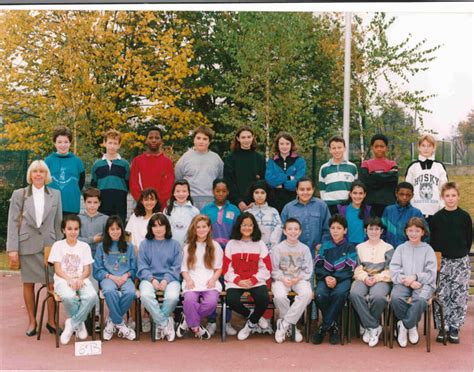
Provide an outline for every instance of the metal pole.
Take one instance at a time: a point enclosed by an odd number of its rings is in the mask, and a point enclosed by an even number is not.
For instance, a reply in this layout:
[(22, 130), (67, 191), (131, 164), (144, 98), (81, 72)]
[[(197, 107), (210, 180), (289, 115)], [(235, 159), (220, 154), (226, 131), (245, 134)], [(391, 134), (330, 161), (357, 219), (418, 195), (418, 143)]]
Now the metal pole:
[(350, 92), (351, 60), (351, 22), (352, 16), (351, 12), (345, 12), (345, 45), (344, 68), (344, 97), (343, 120), (343, 137), (346, 143), (346, 148), (345, 155), (346, 159), (349, 159), (349, 135), (350, 113)]

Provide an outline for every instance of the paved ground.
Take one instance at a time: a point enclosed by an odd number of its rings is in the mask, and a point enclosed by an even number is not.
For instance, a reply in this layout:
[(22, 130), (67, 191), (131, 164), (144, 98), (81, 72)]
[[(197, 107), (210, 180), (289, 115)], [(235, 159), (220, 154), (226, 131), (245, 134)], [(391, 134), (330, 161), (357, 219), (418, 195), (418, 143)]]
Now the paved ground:
[(389, 371), (440, 370), (473, 371), (473, 317), (474, 303), (470, 302), (468, 318), (461, 334), (461, 344), (444, 346), (433, 341), (437, 332), (433, 332), (432, 353), (425, 352), (425, 340), (423, 336), (419, 344), (402, 350), (395, 344), (392, 350), (381, 343), (372, 350), (359, 339), (354, 339), (351, 345), (333, 346), (326, 343), (318, 346), (304, 343), (298, 344), (286, 342), (278, 346), (269, 335), (255, 335), (242, 342), (231, 336), (226, 343), (221, 343), (219, 336), (205, 342), (189, 338), (177, 340), (171, 344), (166, 341), (151, 342), (148, 334), (144, 334), (139, 342), (129, 341), (114, 338), (103, 345), (103, 352), (102, 356), (74, 357), (74, 343), (55, 349), (54, 338), (44, 329), (41, 341), (31, 338), (27, 338), (24, 334), (27, 324), (21, 293), (21, 283), (18, 275), (3, 274), (0, 278), (0, 369), (5, 370), (15, 369), (100, 370), (215, 370), (231, 370), (252, 371), (277, 370), (292, 371), (315, 370), (331, 371), (348, 370), (358, 371), (377, 370)]

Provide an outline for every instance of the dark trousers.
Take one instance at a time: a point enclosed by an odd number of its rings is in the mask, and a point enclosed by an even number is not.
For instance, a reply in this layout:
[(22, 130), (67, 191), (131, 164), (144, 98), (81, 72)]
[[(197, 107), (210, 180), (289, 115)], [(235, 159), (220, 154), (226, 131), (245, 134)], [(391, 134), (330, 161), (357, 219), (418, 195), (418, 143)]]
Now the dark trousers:
[(315, 298), (317, 306), (321, 309), (323, 315), (322, 324), (323, 328), (329, 329), (337, 319), (349, 294), (351, 286), (351, 280), (347, 279), (337, 283), (336, 287), (330, 288), (327, 286), (324, 280), (318, 280), (315, 292)]
[[(252, 324), (257, 324), (260, 318), (264, 313), (267, 308), (269, 301), (268, 289), (265, 284), (261, 286), (246, 289), (236, 288), (231, 288), (226, 290), (226, 294), (227, 302), (228, 306), (234, 311), (249, 319)], [(252, 296), (255, 303), (255, 307), (253, 312), (250, 317), (250, 310), (242, 304), (241, 297), (244, 292), (249, 292)]]

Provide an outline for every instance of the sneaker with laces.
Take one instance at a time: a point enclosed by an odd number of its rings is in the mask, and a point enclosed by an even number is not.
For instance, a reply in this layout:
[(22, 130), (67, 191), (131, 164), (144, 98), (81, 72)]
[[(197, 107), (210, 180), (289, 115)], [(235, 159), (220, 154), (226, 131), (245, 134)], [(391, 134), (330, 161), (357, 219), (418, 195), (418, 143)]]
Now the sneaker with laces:
[(182, 313), (180, 322), (179, 323), (176, 330), (176, 335), (178, 338), (182, 338), (188, 330), (189, 328), (186, 322), (185, 318), (184, 313)]
[(273, 329), (269, 320), (264, 318), (265, 317), (261, 317), (258, 322), (258, 326), (257, 331), (259, 333), (265, 334), (265, 333), (269, 334), (273, 334)]
[(103, 331), (103, 339), (107, 341), (111, 340), (112, 337), (116, 330), (115, 326), (111, 319), (109, 317), (106, 322), (106, 324)]
[(170, 317), (169, 316), (167, 325), (164, 328), (164, 334), (169, 342), (175, 341), (174, 340), (175, 338), (174, 321), (172, 317)]
[(340, 342), (340, 333), (338, 328), (336, 324), (333, 324), (329, 331), (329, 340), (330, 344), (335, 345), (339, 344)]
[(451, 328), (450, 326), (449, 331), (449, 333), (448, 338), (449, 342), (455, 344), (459, 344), (460, 340), (459, 335), (459, 330), (455, 328)]
[(317, 330), (311, 337), (311, 342), (314, 344), (318, 345), (322, 343), (323, 341), (327, 330), (321, 325)]
[(210, 335), (213, 336), (215, 334), (217, 327), (216, 322), (208, 322), (206, 326), (206, 328)]
[(283, 343), (285, 340), (287, 332), (287, 327), (285, 327), (285, 324), (282, 318), (277, 320), (277, 325), (275, 333), (275, 341), (278, 343)]
[[(300, 330), (295, 325), (295, 337), (294, 341), (298, 343), (302, 342), (303, 340), (303, 336)], [(290, 324), (290, 328), (289, 326), (287, 332), (287, 338), (288, 336), (291, 340), (292, 334), (292, 328)]]
[(419, 340), (419, 335), (417, 330), (417, 326), (416, 326), (409, 329), (408, 330), (408, 339), (411, 344), (417, 344)]
[(195, 333), (195, 337), (196, 337), (202, 340), (207, 340), (211, 338), (211, 336), (209, 332), (205, 327), (201, 326), (200, 326), (198, 331), (196, 332)]
[(87, 339), (88, 335), (88, 333), (84, 322), (83, 322), (77, 327), (76, 334), (80, 340), (84, 340)]
[(368, 329), (369, 337), (368, 345), (371, 347), (372, 347), (376, 346), (379, 340), (379, 337), (382, 331), (382, 327), (380, 325), (376, 328), (370, 328)]
[(360, 333), (362, 337), (362, 339), (364, 343), (369, 343), (370, 336), (369, 329), (368, 327), (367, 329), (362, 327), (360, 329), (361, 332)]
[(65, 345), (68, 344), (68, 343), (74, 332), (74, 330), (71, 323), (71, 318), (67, 318), (69, 319), (66, 319), (64, 328), (62, 333), (60, 337), (61, 344)]
[(238, 340), (242, 340), (240, 341), (247, 339), (251, 333), (254, 333), (255, 329), (257, 326), (257, 325), (252, 323), (248, 320), (247, 320), (244, 327), (238, 332), (237, 336)]
[(118, 331), (118, 336), (129, 340), (133, 340), (136, 338), (136, 334), (134, 330), (133, 329), (128, 327), (123, 321), (121, 324), (116, 325), (116, 327)]
[(151, 331), (151, 327), (150, 318), (143, 318), (142, 321), (142, 332), (147, 333)]
[(135, 331), (136, 327), (136, 322), (133, 320), (134, 319), (130, 317), (127, 322), (128, 323), (126, 323), (128, 327), (134, 329)]
[(162, 327), (156, 326), (155, 329), (155, 340), (160, 340), (164, 338), (164, 329)]
[(403, 348), (407, 346), (407, 330), (401, 320), (400, 319), (397, 323), (397, 341), (401, 348), (402, 347)]
[(230, 322), (227, 322), (225, 328), (226, 334), (230, 336), (233, 336), (237, 334), (237, 330), (234, 328)]

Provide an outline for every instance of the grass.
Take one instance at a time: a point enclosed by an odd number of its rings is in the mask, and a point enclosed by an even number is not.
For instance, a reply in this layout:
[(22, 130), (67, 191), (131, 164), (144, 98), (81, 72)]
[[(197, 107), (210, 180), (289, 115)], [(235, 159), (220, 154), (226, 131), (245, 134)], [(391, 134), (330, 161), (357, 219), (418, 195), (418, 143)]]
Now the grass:
[(458, 183), (461, 192), (460, 207), (468, 212), (472, 216), (474, 216), (474, 176), (452, 176), (454, 177), (449, 177), (450, 181), (454, 181)]

